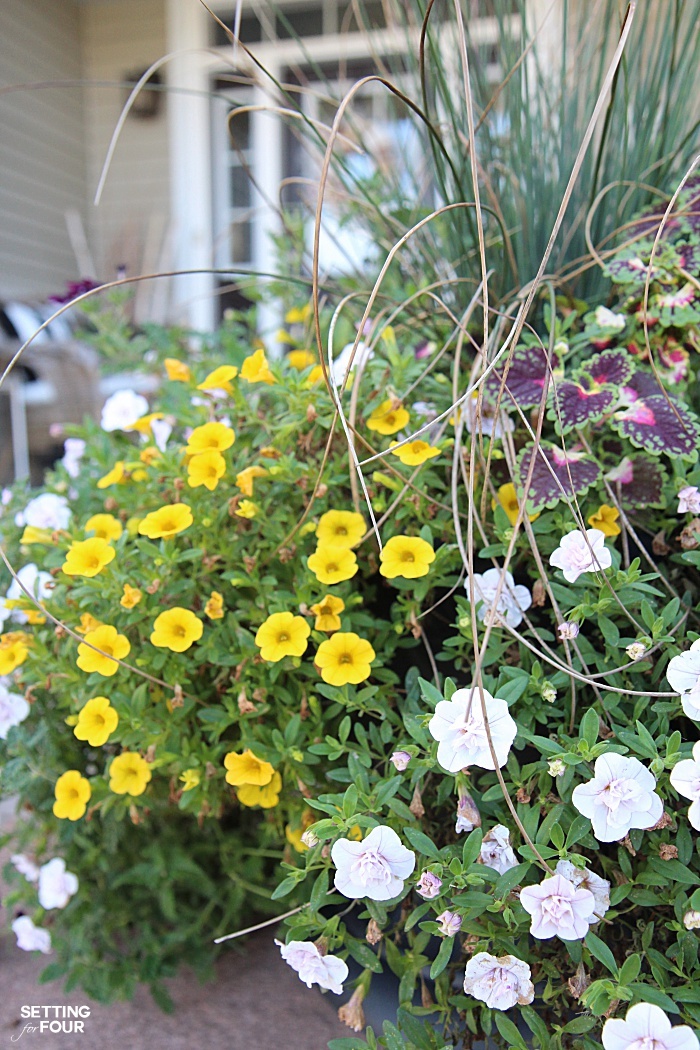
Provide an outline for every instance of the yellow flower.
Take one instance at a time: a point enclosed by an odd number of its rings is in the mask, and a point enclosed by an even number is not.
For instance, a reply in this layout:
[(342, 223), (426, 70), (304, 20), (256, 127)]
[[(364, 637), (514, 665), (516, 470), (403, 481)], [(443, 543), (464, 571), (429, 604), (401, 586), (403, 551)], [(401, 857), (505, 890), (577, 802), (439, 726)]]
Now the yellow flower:
[(391, 435), (405, 427), (409, 420), (409, 413), (401, 406), (394, 407), (394, 403), (390, 400), (384, 400), (371, 414), (367, 420), (367, 428), (383, 435)]
[(194, 429), (189, 437), (187, 447), (187, 454), (194, 455), (211, 451), (223, 452), (234, 444), (235, 436), (233, 429), (220, 422), (210, 422)]
[(85, 523), (85, 532), (93, 532), (96, 538), (100, 538), (109, 542), (119, 539), (123, 531), (123, 527), (120, 521), (112, 515), (104, 513), (94, 515)]
[(151, 539), (164, 538), (169, 538), (186, 529), (193, 523), (191, 508), (182, 502), (163, 506), (147, 515), (140, 522), (138, 526), (139, 535), (144, 535)]
[(253, 497), (254, 479), (266, 476), (268, 473), (267, 469), (259, 466), (251, 466), (238, 473), (236, 477), (235, 484), (243, 494), (248, 497)]
[(123, 461), (118, 461), (110, 471), (96, 482), (97, 489), (103, 489), (112, 485), (120, 482), (124, 479), (125, 473), (125, 465)]
[(246, 519), (252, 519), (258, 514), (259, 510), (258, 506), (253, 502), (247, 499), (243, 499), (238, 505), (235, 511), (236, 516)]
[(292, 828), (291, 825), (287, 825), (285, 829), (285, 836), (287, 840), (297, 852), (301, 853), (307, 850), (308, 846), (302, 841), (302, 836), (303, 832), (301, 828)]
[(286, 359), (293, 369), (301, 371), (313, 365), (317, 362), (317, 354), (309, 350), (302, 349), (289, 352)]
[(197, 389), (205, 391), (213, 391), (222, 390), (230, 394), (232, 391), (231, 380), (237, 376), (238, 371), (237, 367), (224, 365), (217, 368), (207, 375), (203, 382), (198, 385)]
[(371, 671), (371, 663), (375, 658), (376, 654), (370, 643), (353, 632), (339, 632), (319, 645), (314, 662), (320, 668), (323, 680), (329, 685), (340, 686), (347, 684), (358, 684), (369, 678)]
[(345, 547), (325, 545), (320, 545), (308, 559), (308, 567), (313, 572), (320, 583), (331, 585), (352, 578), (358, 570), (357, 561), (354, 552)]
[(257, 757), (250, 749), (246, 749), (242, 754), (231, 752), (227, 753), (224, 758), (224, 764), (227, 771), (225, 775), (226, 782), (233, 786), (249, 785), (254, 786), (264, 786), (271, 782), (275, 773), (274, 768), (270, 763)]
[(73, 542), (67, 553), (62, 569), (65, 574), (75, 576), (94, 577), (115, 558), (115, 551), (105, 539), (96, 537), (88, 540)]
[(332, 546), (338, 548), (351, 548), (360, 540), (366, 531), (366, 522), (362, 515), (356, 512), (339, 510), (330, 510), (322, 515), (316, 530), (316, 534), (319, 546)]
[(53, 807), (53, 813), (57, 818), (78, 821), (84, 814), (91, 795), (91, 789), (89, 781), (76, 770), (69, 770), (60, 776), (55, 785), (55, 801)]
[(148, 466), (161, 457), (161, 451), (155, 446), (149, 445), (141, 450), (139, 454), (139, 458), (141, 462)]
[(262, 383), (273, 384), (277, 381), (270, 370), (263, 348), (257, 350), (251, 355), (244, 360), (241, 370), (241, 378), (251, 383), (264, 382)]
[(113, 759), (109, 771), (110, 780), (109, 784), (110, 790), (117, 794), (128, 794), (132, 796), (139, 796), (145, 791), (146, 787), (152, 776), (151, 770), (148, 762), (135, 752), (124, 751)]
[[(497, 494), (497, 501), (505, 512), (511, 524), (515, 524), (519, 513), (519, 502), (514, 484), (509, 482), (499, 487)], [(539, 516), (539, 512), (528, 516), (529, 521), (535, 521)], [(496, 508), (496, 501), (492, 501), (492, 508)]]
[(173, 381), (184, 382), (189, 382), (191, 375), (189, 367), (179, 360), (172, 358), (165, 358), (164, 363), (168, 379)]
[(154, 630), (150, 637), (151, 642), (154, 646), (167, 648), (174, 652), (185, 652), (193, 643), (201, 638), (203, 633), (203, 624), (194, 613), (187, 609), (180, 607), (174, 607), (160, 614), (154, 622)]
[(80, 625), (75, 628), (76, 632), (84, 635), (96, 629), (102, 625), (102, 622), (97, 619), (87, 611), (80, 616)]
[(619, 516), (619, 510), (606, 504), (602, 504), (595, 513), (588, 518), (588, 524), (604, 533), (605, 536), (615, 536), (620, 534), (621, 530), (617, 523)]
[(74, 734), (78, 740), (86, 741), (92, 747), (98, 747), (105, 744), (112, 732), (116, 729), (119, 719), (117, 711), (111, 706), (109, 699), (103, 696), (98, 696), (89, 700), (79, 712), (78, 721), (74, 729)]
[(185, 792), (193, 789), (199, 785), (201, 777), (198, 771), (194, 769), (187, 769), (180, 775), (179, 779), (183, 784), (182, 792)]
[(331, 632), (339, 630), (341, 626), (341, 621), (338, 614), (345, 609), (345, 604), (343, 600), (337, 597), (330, 595), (326, 595), (320, 602), (312, 606), (310, 610), (316, 617), (315, 624), (315, 629), (326, 632)]
[(131, 475), (131, 480), (138, 483), (147, 480), (148, 476), (147, 472), (140, 468), (133, 471)]
[(19, 542), (24, 545), (41, 544), (48, 544), (54, 542), (54, 532), (50, 529), (39, 528), (27, 525), (24, 529), (23, 533)]
[(311, 303), (307, 303), (302, 307), (293, 307), (289, 309), (285, 315), (285, 323), (290, 324), (297, 324), (304, 323), (310, 317), (311, 311)]
[(137, 431), (142, 434), (150, 435), (152, 430), (151, 424), (155, 420), (163, 419), (163, 413), (155, 412), (143, 416), (136, 420), (128, 429), (130, 431)]
[(430, 544), (421, 538), (399, 535), (389, 539), (380, 554), (380, 574), (389, 579), (400, 577), (411, 579), (422, 577), (428, 573), (430, 564), (434, 561), (435, 557), (434, 551)]
[(262, 787), (258, 787), (251, 785), (245, 785), (239, 788), (237, 792), (238, 799), (241, 804), (248, 807), (258, 805), (265, 809), (274, 807), (278, 804), (282, 783), (280, 772), (275, 772), (269, 784)]
[(218, 591), (213, 591), (208, 600), (205, 607), (205, 613), (211, 620), (223, 618), (224, 614), (224, 606), (223, 597)]
[(300, 616), (295, 616), (290, 612), (283, 612), (270, 615), (257, 631), (255, 638), (255, 643), (261, 650), (262, 659), (271, 662), (277, 662), (287, 656), (301, 656), (307, 648), (310, 628), (306, 621)]
[(395, 449), (391, 448), (392, 454), (396, 456), (403, 464), (413, 466), (419, 465), (430, 459), (440, 455), (440, 449), (431, 445), (424, 441), (418, 439), (407, 443)]
[(133, 609), (142, 599), (142, 592), (137, 588), (135, 588), (128, 584), (123, 584), (123, 594), (120, 600), (120, 605), (127, 609)]
[(28, 646), (29, 638), (26, 633), (19, 631), (0, 635), (0, 677), (8, 675), (26, 661), (29, 650)]
[(211, 492), (216, 488), (221, 477), (226, 473), (226, 463), (224, 457), (218, 451), (211, 451), (192, 456), (188, 463), (188, 485), (193, 488), (205, 485)]
[(312, 369), (307, 378), (306, 387), (310, 387), (314, 385), (318, 382), (323, 379), (324, 375), (322, 366), (319, 364)]
[[(105, 677), (113, 676), (119, 670), (117, 661), (125, 658), (130, 651), (130, 644), (127, 638), (117, 632), (116, 628), (110, 625), (102, 625), (85, 634), (85, 642), (79, 644), (77, 666), (86, 673), (96, 672)], [(99, 652), (89, 646), (94, 646)]]

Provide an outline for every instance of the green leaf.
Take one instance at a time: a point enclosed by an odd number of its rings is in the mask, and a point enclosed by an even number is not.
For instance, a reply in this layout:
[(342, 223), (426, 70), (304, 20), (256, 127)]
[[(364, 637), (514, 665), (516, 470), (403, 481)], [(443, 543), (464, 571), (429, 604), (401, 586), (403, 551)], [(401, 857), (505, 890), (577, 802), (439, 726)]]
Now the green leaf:
[(310, 904), (313, 911), (317, 912), (326, 902), (327, 893), (329, 885), (329, 869), (322, 870), (316, 879), (310, 897)]
[(298, 880), (294, 877), (289, 876), (282, 880), (273, 892), (270, 899), (274, 900), (281, 899), (290, 893), (296, 886)]
[(455, 938), (451, 937), (444, 937), (437, 955), (430, 968), (430, 978), (434, 979), (440, 975), (449, 963), (455, 944)]
[(599, 718), (598, 714), (594, 708), (589, 708), (586, 712), (581, 721), (579, 737), (588, 744), (589, 748), (593, 746), (597, 741), (599, 733)]
[(527, 1050), (526, 1044), (516, 1025), (503, 1014), (499, 1011), (495, 1011), (494, 1017), (499, 1033), (506, 1041), (508, 1047), (517, 1047), (521, 1050)]
[(700, 878), (692, 871), (678, 860), (672, 859), (665, 861), (657, 857), (651, 857), (649, 860), (649, 866), (654, 871), (674, 881), (687, 885), (696, 887), (700, 885)]
[(419, 677), (418, 682), (423, 697), (433, 708), (443, 699), (443, 695), (433, 684)]
[(432, 859), (439, 859), (439, 851), (430, 838), (420, 830), (410, 827), (405, 827), (402, 829), (405, 837), (417, 851), (423, 855)]
[(521, 1007), (521, 1015), (535, 1037), (538, 1041), (542, 1050), (546, 1050), (550, 1044), (551, 1033), (546, 1023), (530, 1005)]
[(600, 962), (616, 977), (618, 976), (618, 967), (612, 952), (608, 946), (598, 937), (589, 930), (584, 943), (594, 957)]
[(655, 741), (641, 721), (637, 720), (636, 723), (637, 730), (639, 737), (653, 756), (655, 757), (658, 749)]
[(357, 809), (358, 797), (358, 791), (356, 786), (353, 784), (346, 790), (343, 801), (343, 815), (347, 818), (353, 817)]
[(627, 957), (619, 972), (619, 983), (622, 985), (627, 985), (635, 981), (639, 974), (641, 969), (641, 959), (639, 955), (635, 953)]
[(465, 869), (475, 862), (480, 852), (483, 836), (480, 828), (476, 828), (469, 833), (464, 843), (462, 853), (462, 864)]
[(663, 1009), (670, 1012), (676, 1013), (680, 1012), (678, 1007), (671, 998), (652, 985), (646, 983), (636, 982), (628, 986), (634, 997), (633, 1002), (651, 1003), (659, 1006)]
[(352, 957), (360, 966), (373, 972), (380, 973), (383, 971), (382, 964), (377, 955), (367, 943), (358, 940), (347, 935), (345, 941), (349, 953)]

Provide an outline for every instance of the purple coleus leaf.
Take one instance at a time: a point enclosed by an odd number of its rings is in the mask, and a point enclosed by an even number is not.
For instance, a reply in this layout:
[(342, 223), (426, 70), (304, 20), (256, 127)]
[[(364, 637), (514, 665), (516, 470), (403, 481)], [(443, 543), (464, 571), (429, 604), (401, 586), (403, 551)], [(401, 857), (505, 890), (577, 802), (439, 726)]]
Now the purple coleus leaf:
[(679, 258), (679, 264), (682, 269), (694, 275), (700, 273), (700, 244), (693, 244), (679, 243), (674, 246)]
[[(665, 454), (669, 456), (695, 459), (697, 455), (698, 433), (697, 421), (687, 409), (676, 400), (663, 393), (639, 396), (631, 385), (622, 389), (622, 393), (629, 401), (629, 395), (634, 395), (632, 403), (614, 414), (611, 424), (620, 436), (628, 438), (635, 446), (656, 455)], [(646, 379), (655, 383), (654, 378), (647, 375)]]
[(660, 323), (665, 327), (671, 326), (682, 327), (692, 324), (700, 320), (700, 302), (696, 291), (690, 282), (686, 282), (680, 289), (655, 296), (653, 302), (654, 310), (658, 315)]
[(557, 432), (563, 434), (588, 423), (598, 421), (618, 400), (616, 392), (612, 387), (602, 387), (592, 384), (583, 377), (581, 384), (565, 380), (557, 385), (553, 404), (549, 414), (555, 420)]
[(624, 508), (632, 511), (649, 507), (663, 507), (665, 503), (663, 493), (665, 473), (658, 459), (653, 459), (640, 455), (625, 458), (614, 468), (605, 475), (606, 480), (613, 485)]
[(520, 454), (517, 467), (520, 485), (524, 487), (534, 458), (534, 466), (526, 506), (528, 514), (536, 513), (547, 507), (553, 507), (561, 500), (584, 494), (600, 477), (600, 467), (588, 454), (578, 448), (564, 450), (553, 445), (528, 445)]
[(606, 268), (607, 273), (615, 283), (630, 286), (630, 290), (643, 288), (645, 283), (648, 270), (648, 266), (636, 251), (632, 249), (619, 253), (609, 262)]
[[(534, 408), (540, 404), (543, 390), (550, 368), (546, 353), (538, 346), (518, 346), (513, 353), (507, 372), (504, 394), (502, 400), (502, 407), (507, 408), (514, 401), (521, 408)], [(507, 371), (504, 367), (491, 374), (486, 385), (487, 391), (495, 398), (498, 394), (503, 376)], [(555, 358), (552, 362), (552, 367), (556, 367), (557, 361)]]
[(634, 363), (628, 352), (623, 349), (611, 349), (595, 355), (581, 366), (578, 372), (587, 374), (597, 385), (609, 384), (618, 387), (627, 382), (634, 370)]

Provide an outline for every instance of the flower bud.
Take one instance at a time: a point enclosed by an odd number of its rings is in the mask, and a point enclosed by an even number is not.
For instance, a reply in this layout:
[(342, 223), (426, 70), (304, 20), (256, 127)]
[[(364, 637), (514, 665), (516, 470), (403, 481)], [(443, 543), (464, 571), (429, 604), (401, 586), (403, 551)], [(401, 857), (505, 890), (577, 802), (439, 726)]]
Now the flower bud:
[(684, 926), (689, 930), (700, 929), (700, 911), (694, 910), (689, 910), (684, 914), (683, 919)]
[(548, 772), (553, 777), (560, 777), (566, 772), (566, 766), (562, 759), (558, 758), (549, 761), (548, 766)]
[(542, 698), (549, 703), (554, 703), (557, 696), (556, 689), (547, 681), (543, 686), (541, 692)]
[(310, 849), (314, 848), (319, 843), (319, 839), (313, 831), (308, 829), (301, 834), (301, 841)]
[(439, 929), (442, 934), (447, 937), (453, 937), (458, 933), (462, 925), (462, 918), (458, 914), (445, 910), (436, 919), (439, 925)]
[(470, 832), (475, 828), (481, 826), (481, 816), (477, 807), (472, 797), (466, 790), (462, 789), (459, 795), (455, 828), (455, 833)]
[(560, 623), (557, 629), (560, 640), (573, 640), (579, 635), (579, 625), (574, 621)]
[(410, 762), (411, 756), (407, 751), (396, 751), (390, 756), (390, 761), (395, 767), (400, 772), (405, 770)]
[(427, 870), (422, 873), (422, 875), (416, 887), (418, 893), (426, 899), (432, 899), (439, 895), (442, 885), (442, 880), (431, 872)]
[(645, 645), (640, 642), (634, 642), (626, 647), (626, 652), (630, 660), (636, 661), (643, 657), (647, 650)]

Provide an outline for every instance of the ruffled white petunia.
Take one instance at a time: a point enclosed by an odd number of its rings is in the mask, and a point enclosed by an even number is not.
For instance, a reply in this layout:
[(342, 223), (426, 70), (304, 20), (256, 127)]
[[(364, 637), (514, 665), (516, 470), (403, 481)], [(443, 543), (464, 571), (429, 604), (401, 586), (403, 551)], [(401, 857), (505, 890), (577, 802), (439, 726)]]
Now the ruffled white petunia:
[(348, 967), (342, 959), (332, 955), (323, 955), (314, 942), (293, 941), (286, 945), (279, 941), (275, 940), (280, 949), (281, 956), (289, 966), (297, 972), (298, 976), (309, 988), (316, 984), (337, 994), (341, 994), (343, 990), (343, 983), (348, 977)]
[(611, 331), (621, 331), (626, 326), (626, 315), (614, 312), (604, 306), (599, 306), (596, 310), (594, 315), (595, 323), (601, 328), (607, 329)]
[(700, 740), (693, 747), (693, 758), (682, 760), (673, 767), (670, 774), (670, 782), (679, 794), (692, 801), (688, 813), (688, 819), (690, 823), (696, 830), (700, 830)]
[[(524, 612), (529, 609), (532, 603), (532, 597), (528, 587), (515, 584), (512, 573), (495, 568), (491, 568), (482, 574), (475, 574), (473, 578), (475, 598), (479, 605), (477, 616), (480, 621), (487, 621), (493, 616), (495, 626), (505, 624), (515, 629), (521, 624)], [(497, 603), (496, 596), (502, 579), (503, 583)], [(466, 591), (470, 593), (469, 580), (465, 584)]]
[(696, 721), (700, 721), (700, 638), (691, 645), (690, 649), (672, 658), (666, 670), (666, 678), (672, 689), (681, 694), (681, 703), (685, 714), (690, 718)]
[[(457, 772), (471, 765), (476, 765), (486, 769), (495, 769), (494, 762), (489, 745), (479, 688), (456, 690), (449, 701), (444, 699), (438, 703), (428, 727), (432, 735), (439, 743), (437, 757), (441, 766), (449, 772)], [(504, 766), (517, 732), (517, 725), (510, 715), (505, 700), (493, 697), (487, 690), (482, 690), (485, 709), (492, 741), (499, 767)]]
[(697, 486), (686, 486), (679, 491), (678, 496), (679, 503), (678, 508), (678, 514), (691, 513), (696, 515), (700, 514), (700, 491)]
[(556, 936), (563, 940), (576, 940), (585, 938), (591, 923), (596, 921), (594, 896), (590, 890), (576, 887), (559, 873), (545, 879), (539, 885), (524, 887), (520, 893), (520, 902), (531, 917), (530, 933), (535, 937), (541, 939), (549, 939)]
[(9, 617), (20, 624), (28, 623), (28, 617), (25, 611), (7, 604), (22, 599), (26, 599), (24, 588), (37, 599), (42, 602), (49, 598), (56, 584), (50, 573), (44, 571), (40, 571), (35, 563), (29, 563), (18, 570), (17, 575), (18, 579), (13, 579), (6, 593), (6, 599), (0, 599), (0, 624)]
[(655, 791), (657, 778), (635, 757), (626, 757), (611, 752), (600, 756), (595, 762), (593, 779), (576, 787), (572, 794), (572, 802), (581, 814), (591, 819), (593, 833), (600, 842), (611, 842), (623, 839), (632, 828), (649, 829), (657, 823), (663, 814), (663, 802)]
[(61, 463), (64, 468), (71, 478), (77, 478), (80, 470), (80, 462), (85, 452), (86, 443), (83, 439), (77, 438), (67, 438), (64, 443), (64, 454)]
[(78, 890), (78, 878), (73, 873), (66, 871), (65, 861), (61, 858), (54, 858), (39, 868), (38, 893), (39, 902), (44, 909), (49, 910), (56, 908), (61, 909), (67, 905), (70, 899)]
[(602, 920), (610, 906), (610, 883), (587, 868), (578, 868), (570, 860), (559, 860), (554, 871), (571, 882), (575, 888), (581, 888), (589, 890), (593, 895), (595, 907), (592, 921)]
[(604, 1050), (698, 1050), (699, 1045), (697, 1037), (690, 1027), (685, 1025), (673, 1026), (665, 1012), (657, 1005), (646, 1003), (637, 1003), (628, 1010), (625, 1019), (608, 1019), (603, 1026), (601, 1038)]
[(361, 341), (357, 345), (353, 358), (353, 351), (354, 343), (349, 343), (344, 346), (338, 355), (332, 362), (331, 375), (334, 385), (337, 387), (343, 384), (352, 358), (351, 372), (364, 365), (374, 357), (374, 351), (368, 345)]
[(0, 740), (5, 740), (11, 728), (20, 724), (28, 715), (30, 711), (30, 705), (22, 695), (10, 692), (5, 683), (8, 679), (0, 679)]
[(480, 850), (480, 857), (483, 864), (497, 871), (502, 875), (519, 864), (510, 842), (510, 832), (504, 825), (496, 825), (484, 836)]
[(47, 955), (51, 950), (51, 938), (49, 932), (34, 925), (33, 921), (29, 916), (23, 915), (14, 920), (11, 927), (17, 938), (17, 947), (26, 951), (39, 951)]
[(516, 1005), (527, 1005), (534, 1000), (534, 987), (531, 977), (531, 970), (528, 964), (511, 955), (496, 957), (486, 952), (479, 952), (472, 957), (466, 965), (464, 983), (464, 991), (493, 1009), (507, 1010)]
[(612, 564), (611, 552), (605, 545), (605, 535), (601, 530), (592, 528), (584, 533), (577, 529), (563, 536), (557, 549), (550, 555), (549, 564), (561, 569), (566, 580), (571, 583), (576, 581), (581, 574), (609, 568)]
[(137, 420), (148, 413), (149, 407), (147, 399), (131, 389), (118, 390), (106, 400), (103, 406), (101, 416), (101, 425), (103, 430), (110, 432), (121, 430), (129, 430), (133, 427)]
[(50, 493), (43, 493), (29, 501), (23, 511), (18, 512), (15, 516), (15, 523), (18, 527), (31, 526), (36, 528), (54, 531), (67, 529), (72, 514), (66, 497)]
[(173, 428), (170, 422), (165, 419), (154, 419), (151, 423), (151, 430), (156, 447), (163, 453), (166, 449), (167, 442), (172, 433)]
[(355, 899), (367, 897), (374, 900), (389, 900), (399, 895), (404, 890), (404, 881), (414, 871), (416, 860), (415, 854), (403, 845), (397, 833), (388, 826), (378, 825), (362, 841), (358, 842), (343, 838), (335, 842), (331, 851), (331, 858), (336, 867), (334, 882), (336, 889), (347, 897)]
[(9, 859), (19, 874), (23, 875), (26, 880), (31, 883), (37, 883), (39, 876), (39, 867), (24, 854), (13, 854)]

